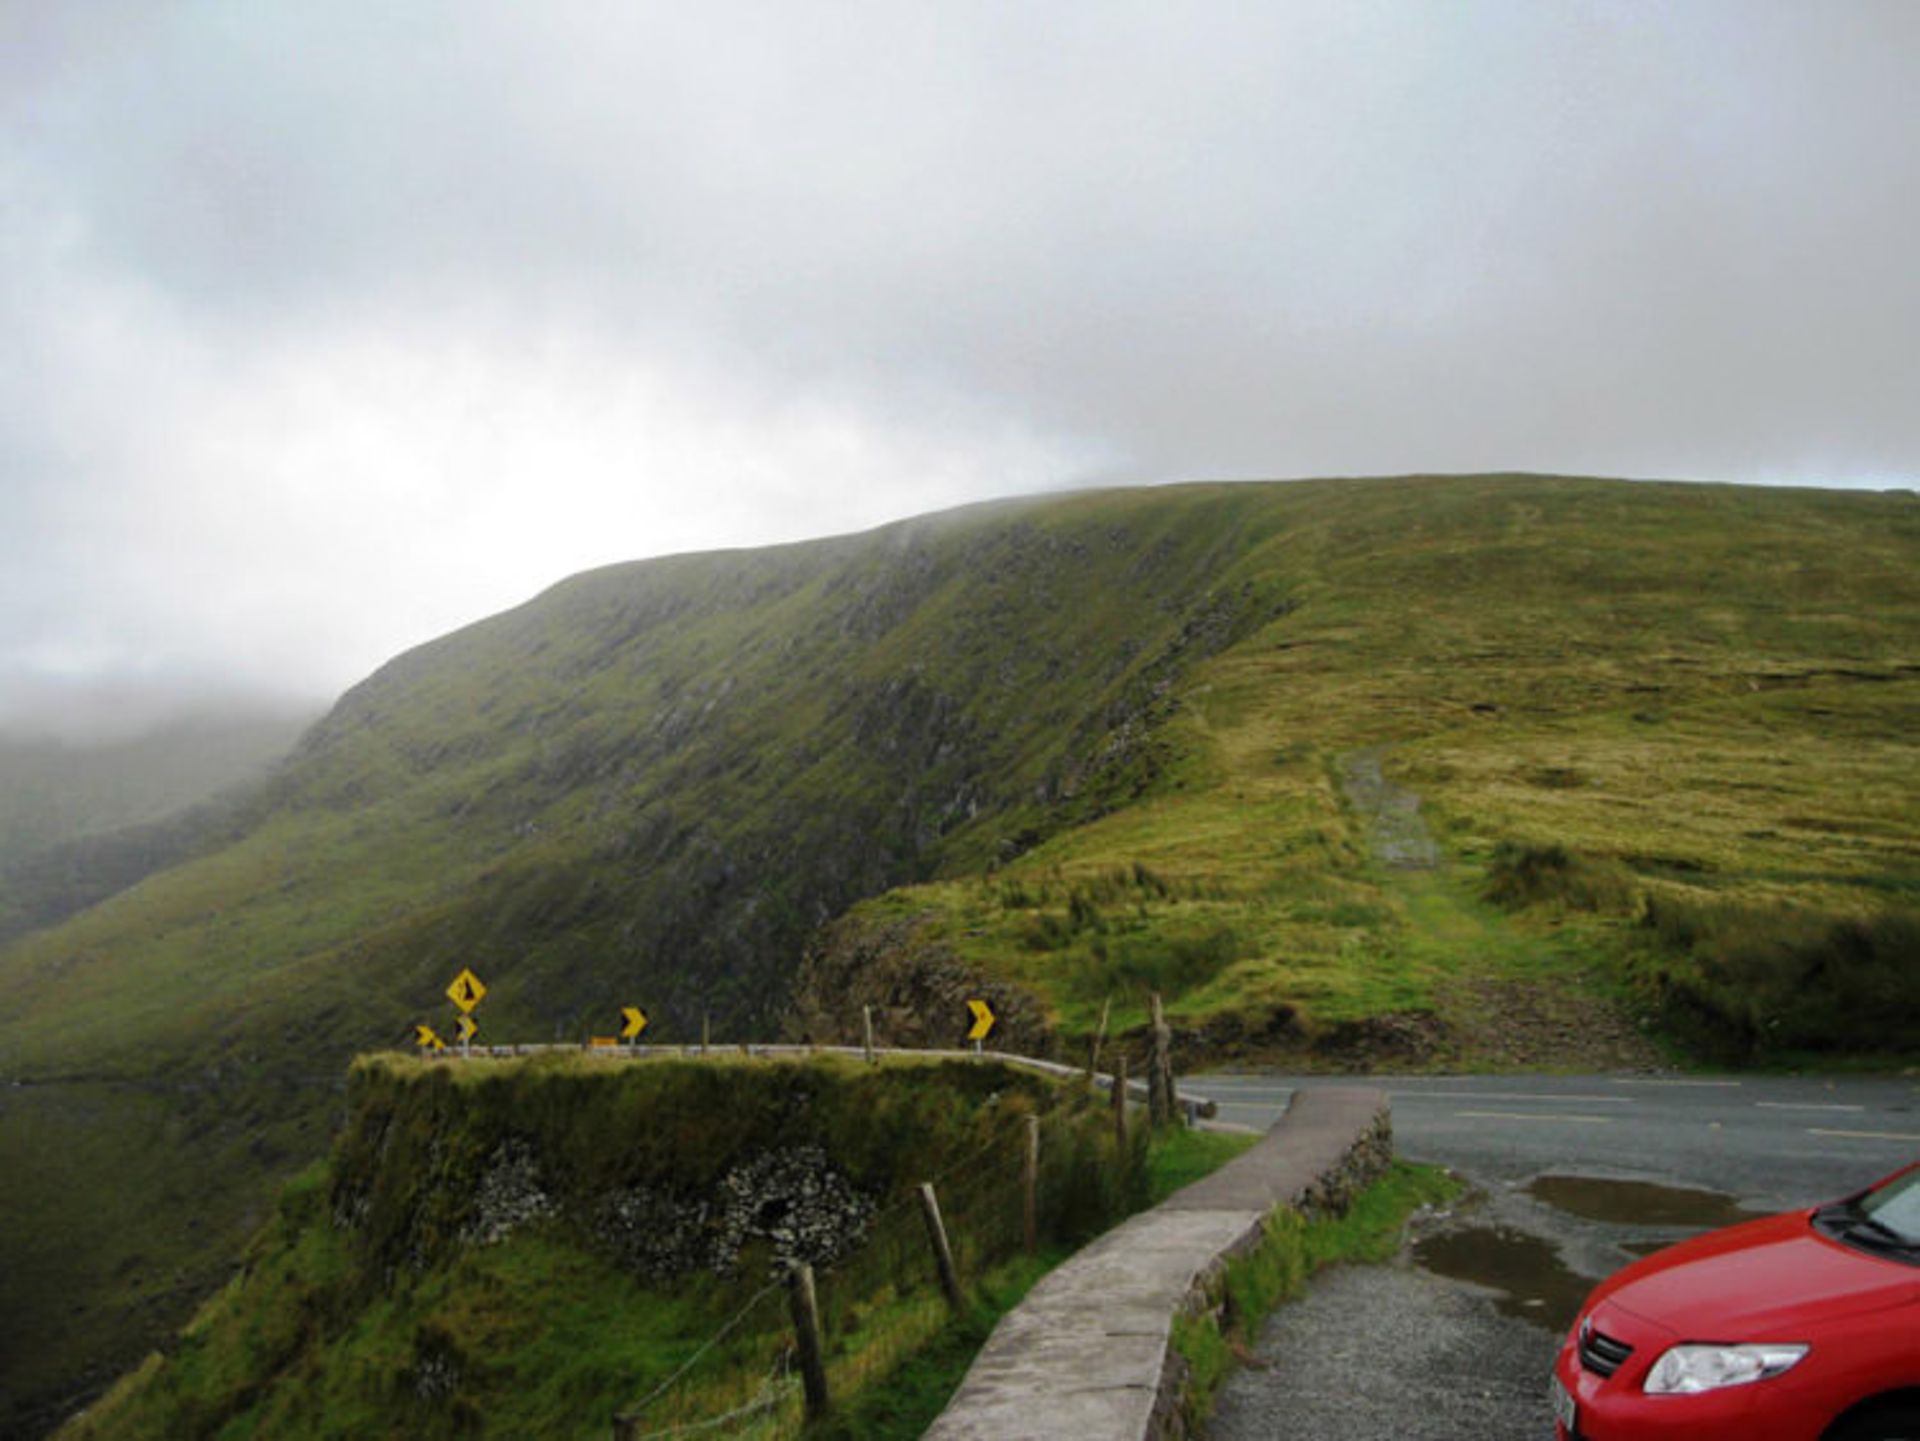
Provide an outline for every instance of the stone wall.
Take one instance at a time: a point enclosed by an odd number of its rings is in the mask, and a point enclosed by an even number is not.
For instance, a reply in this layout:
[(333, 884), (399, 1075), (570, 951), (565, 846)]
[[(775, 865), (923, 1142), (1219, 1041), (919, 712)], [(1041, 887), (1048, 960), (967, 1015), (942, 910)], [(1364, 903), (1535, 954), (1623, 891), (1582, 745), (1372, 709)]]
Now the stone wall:
[[(1342, 1216), (1361, 1192), (1385, 1174), (1393, 1158), (1391, 1115), (1385, 1096), (1380, 1095), (1378, 1109), (1359, 1128), (1338, 1158), (1322, 1166), (1290, 1199), (1272, 1208), (1293, 1210), (1307, 1220)], [(1194, 1434), (1187, 1419), (1192, 1414), (1189, 1367), (1179, 1352), (1170, 1345), (1163, 1365), (1156, 1404), (1147, 1436), (1153, 1441), (1186, 1441)], [(1225, 1328), (1227, 1264), (1258, 1249), (1266, 1235), (1266, 1216), (1259, 1223), (1220, 1254), (1195, 1281), (1179, 1308), (1182, 1315), (1195, 1316), (1211, 1313), (1215, 1324)]]
[(1386, 1094), (1368, 1088), (1318, 1088), (1297, 1092), (1288, 1111), (1261, 1142), (1238, 1159), (1100, 1238), (1040, 1281), (1020, 1306), (1003, 1318), (946, 1410), (926, 1433), (928, 1441), (1042, 1441), (1065, 1436), (1080, 1441), (1154, 1441), (1185, 1436), (1186, 1367), (1172, 1347), (1173, 1318), (1218, 1306), (1227, 1262), (1259, 1245), (1267, 1219), (1278, 1207), (1319, 1214), (1340, 1212), (1391, 1160), (1391, 1125)]

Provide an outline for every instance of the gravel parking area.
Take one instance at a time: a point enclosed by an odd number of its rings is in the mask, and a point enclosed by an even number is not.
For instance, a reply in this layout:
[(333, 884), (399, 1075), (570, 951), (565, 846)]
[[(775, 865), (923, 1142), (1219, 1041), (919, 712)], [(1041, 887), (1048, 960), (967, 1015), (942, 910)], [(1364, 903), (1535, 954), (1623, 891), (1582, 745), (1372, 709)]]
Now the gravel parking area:
[(1545, 1387), (1559, 1338), (1548, 1329), (1500, 1314), (1488, 1294), (1406, 1264), (1332, 1269), (1315, 1278), (1307, 1295), (1275, 1312), (1250, 1359), (1224, 1383), (1207, 1435), (1211, 1441), (1541, 1441), (1553, 1434)]

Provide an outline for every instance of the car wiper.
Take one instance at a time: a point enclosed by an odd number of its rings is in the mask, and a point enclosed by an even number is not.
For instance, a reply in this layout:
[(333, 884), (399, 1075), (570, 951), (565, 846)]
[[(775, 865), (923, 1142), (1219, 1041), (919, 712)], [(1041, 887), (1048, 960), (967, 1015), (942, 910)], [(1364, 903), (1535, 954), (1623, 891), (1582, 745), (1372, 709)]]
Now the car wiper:
[(1908, 1235), (1867, 1214), (1859, 1204), (1858, 1198), (1850, 1198), (1820, 1207), (1811, 1216), (1815, 1226), (1833, 1239), (1879, 1253), (1897, 1253), (1904, 1257), (1920, 1257), (1920, 1239)]
[(1863, 1232), (1876, 1238), (1883, 1244), (1896, 1249), (1913, 1250), (1920, 1246), (1920, 1239), (1908, 1235), (1870, 1216), (1859, 1214), (1852, 1221), (1848, 1229), (1851, 1235)]
[(1814, 1210), (1811, 1220), (1816, 1226), (1830, 1234), (1844, 1234), (1867, 1217), (1855, 1198), (1848, 1198), (1829, 1203)]

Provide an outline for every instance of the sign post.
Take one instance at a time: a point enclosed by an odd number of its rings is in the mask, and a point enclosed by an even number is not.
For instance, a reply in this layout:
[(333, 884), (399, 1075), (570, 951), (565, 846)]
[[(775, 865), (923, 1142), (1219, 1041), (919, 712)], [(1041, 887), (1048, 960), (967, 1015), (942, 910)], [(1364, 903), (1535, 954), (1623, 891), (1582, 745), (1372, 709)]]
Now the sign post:
[(637, 1038), (649, 1023), (648, 1018), (642, 1010), (633, 1006), (622, 1007), (622, 1014), (625, 1022), (621, 1032), (621, 1038), (631, 1046), (637, 1045)]
[(470, 1057), (470, 1039), (477, 1031), (477, 1024), (470, 1015), (487, 993), (487, 987), (470, 969), (464, 968), (448, 986), (446, 993), (460, 1011), (459, 1032), (463, 1058)]

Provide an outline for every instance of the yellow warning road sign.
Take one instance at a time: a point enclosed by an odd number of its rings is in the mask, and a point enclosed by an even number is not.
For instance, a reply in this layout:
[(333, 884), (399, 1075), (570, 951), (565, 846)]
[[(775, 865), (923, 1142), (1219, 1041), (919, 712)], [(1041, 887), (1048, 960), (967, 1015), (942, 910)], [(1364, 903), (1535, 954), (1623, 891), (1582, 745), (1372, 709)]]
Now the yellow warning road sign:
[(436, 1051), (446, 1049), (445, 1043), (430, 1026), (419, 1022), (416, 1026), (416, 1043), (424, 1049)]
[(463, 969), (448, 988), (446, 994), (463, 1013), (469, 1013), (477, 1006), (487, 993), (487, 988), (470, 969)]
[(638, 1037), (649, 1023), (646, 1015), (638, 1007), (628, 1006), (622, 1008), (622, 1013), (625, 1018), (625, 1024), (620, 1035), (624, 1039), (631, 1040)]
[(477, 1032), (478, 1027), (471, 1015), (463, 1013), (459, 1018), (457, 1024), (457, 1039), (463, 1044), (469, 1042)]
[(974, 1018), (974, 1022), (966, 1037), (967, 1041), (979, 1041), (984, 1039), (992, 1029), (996, 1020), (995, 1014), (985, 1001), (976, 998), (967, 1000), (967, 1004)]

